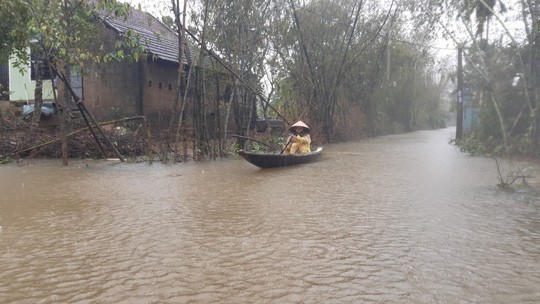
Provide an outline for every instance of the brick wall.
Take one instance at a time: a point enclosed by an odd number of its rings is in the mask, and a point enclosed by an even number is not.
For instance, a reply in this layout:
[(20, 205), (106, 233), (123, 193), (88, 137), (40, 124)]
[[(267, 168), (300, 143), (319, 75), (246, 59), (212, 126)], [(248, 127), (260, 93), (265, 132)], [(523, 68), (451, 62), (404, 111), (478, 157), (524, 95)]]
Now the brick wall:
[(157, 61), (146, 61), (142, 66), (143, 76), (142, 87), (143, 109), (144, 114), (153, 122), (157, 122), (161, 121), (168, 125), (174, 105), (176, 93), (177, 73), (178, 73), (177, 64), (171, 62)]
[(115, 118), (120, 114), (120, 116), (130, 116), (139, 115), (138, 110), (141, 100), (141, 96), (139, 88), (139, 81), (138, 63), (116, 62), (97, 65), (83, 77), (83, 94), (87, 106), (98, 120), (105, 120)]

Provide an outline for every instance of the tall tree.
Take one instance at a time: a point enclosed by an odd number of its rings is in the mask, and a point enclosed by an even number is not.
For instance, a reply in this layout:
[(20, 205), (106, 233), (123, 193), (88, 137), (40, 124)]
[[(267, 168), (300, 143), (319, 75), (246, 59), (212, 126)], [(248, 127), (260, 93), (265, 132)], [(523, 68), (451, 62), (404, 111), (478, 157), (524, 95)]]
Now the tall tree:
[[(489, 136), (501, 139), (508, 148), (509, 137), (514, 133), (517, 124), (524, 123), (528, 124), (528, 134), (523, 142), (529, 142), (533, 151), (538, 147), (540, 135), (538, 131), (539, 119), (539, 101), (538, 62), (539, 58), (538, 35), (539, 5), (538, 1), (518, 0), (470, 0), (466, 1), (454, 0), (449, 1), (437, 0), (414, 1), (414, 6), (423, 11), (414, 11), (418, 25), (425, 24), (444, 28), (446, 35), (454, 40), (456, 46), (462, 46), (468, 49), (465, 58), (470, 70), (475, 72), (473, 80), (482, 80), (474, 89), (481, 93), (475, 96), (487, 102), (494, 111), (498, 125), (496, 133)], [(516, 84), (522, 88), (520, 93), (526, 98), (522, 99), (511, 98), (516, 102), (521, 102), (520, 113), (516, 116), (506, 110), (505, 104), (506, 98), (501, 98), (507, 93), (499, 88), (496, 81), (502, 74), (497, 74), (498, 62), (490, 60), (504, 58), (494, 53), (504, 54), (506, 47), (500, 41), (513, 48), (515, 58), (514, 63), (519, 69), (511, 78), (517, 80)], [(509, 30), (509, 20), (522, 22), (523, 27), (517, 29)], [(484, 118), (490, 115), (483, 115)]]
[[(283, 24), (288, 24), (289, 30), (295, 35), (288, 35), (282, 40), (277, 39), (276, 48), (282, 55), (282, 59), (289, 71), (293, 85), (300, 94), (294, 99), (300, 106), (309, 112), (300, 111), (298, 115), (309, 115), (314, 122), (321, 127), (321, 132), (328, 141), (334, 137), (335, 111), (342, 101), (344, 81), (351, 77), (350, 71), (360, 63), (362, 58), (367, 55), (367, 50), (371, 47), (370, 43), (376, 40), (380, 32), (387, 24), (388, 18), (378, 18), (384, 16), (389, 16), (388, 12), (377, 10), (377, 6), (360, 1), (314, 1), (300, 8), (294, 0), (288, 0), (291, 21)], [(369, 22), (378, 19), (382, 22), (377, 24)]]
[[(275, 8), (270, 0), (216, 1), (205, 1), (198, 2), (200, 13), (195, 13), (192, 19), (197, 30), (195, 34), (199, 37), (204, 52), (200, 53), (199, 60), (203, 60), (209, 47), (222, 57), (227, 66), (226, 69), (234, 71), (234, 76), (237, 80), (232, 80), (222, 86), (232, 92), (232, 110), (237, 134), (246, 134), (251, 127), (256, 117), (256, 96), (261, 94), (259, 87), (260, 75), (264, 74), (264, 64), (268, 47), (266, 36), (267, 28), (271, 26), (269, 17)], [(202, 69), (198, 71), (200, 76), (207, 75), (207, 80), (216, 79), (210, 66), (206, 64), (207, 60), (199, 62)], [(201, 94), (201, 107), (198, 109), (204, 111), (204, 104), (213, 104), (207, 100), (211, 96)], [(223, 69), (213, 70), (224, 77)]]
[(179, 133), (184, 130), (182, 126), (186, 101), (187, 84), (186, 69), (187, 58), (186, 57), (187, 44), (186, 33), (187, 0), (184, 0), (183, 3), (178, 0), (171, 0), (171, 10), (173, 14), (173, 18), (165, 16), (164, 18), (164, 22), (177, 32), (179, 53), (178, 56), (178, 76), (176, 86), (176, 95), (169, 127), (169, 139), (174, 142), (174, 150), (177, 154)]

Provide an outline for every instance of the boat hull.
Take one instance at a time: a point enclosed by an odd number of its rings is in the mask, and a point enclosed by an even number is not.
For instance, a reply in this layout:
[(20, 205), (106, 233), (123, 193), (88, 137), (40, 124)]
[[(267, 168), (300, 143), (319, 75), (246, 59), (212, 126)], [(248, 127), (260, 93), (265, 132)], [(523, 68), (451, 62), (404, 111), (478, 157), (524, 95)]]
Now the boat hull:
[(314, 161), (322, 154), (322, 147), (319, 147), (318, 149), (308, 154), (303, 155), (299, 155), (279, 154), (279, 152), (271, 153), (265, 153), (249, 152), (241, 150), (237, 153), (252, 164), (261, 168), (269, 168), (289, 166), (294, 165), (306, 163)]

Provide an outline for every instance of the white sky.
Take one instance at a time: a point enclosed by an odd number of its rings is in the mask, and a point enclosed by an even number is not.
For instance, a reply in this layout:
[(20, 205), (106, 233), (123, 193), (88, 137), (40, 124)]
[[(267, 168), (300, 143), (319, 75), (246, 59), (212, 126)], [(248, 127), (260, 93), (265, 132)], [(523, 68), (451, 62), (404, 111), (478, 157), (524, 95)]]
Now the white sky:
[[(171, 0), (119, 0), (119, 1), (128, 3), (134, 7), (140, 6), (143, 11), (146, 11), (159, 18), (163, 15), (170, 15)], [(440, 38), (435, 42), (430, 44), (442, 49), (434, 49), (433, 52), (438, 53), (438, 58), (457, 57), (456, 44), (450, 39)], [(520, 7), (518, 4), (506, 7), (510, 11), (505, 14), (506, 20), (504, 20), (507, 27), (513, 32), (521, 32), (523, 26), (522, 22), (517, 22), (510, 19), (513, 14), (515, 19), (516, 11)], [(491, 27), (500, 27), (499, 23), (494, 17), (491, 22)], [(497, 34), (493, 33), (493, 37), (499, 36), (500, 32)], [(180, 5), (183, 5), (184, 0), (180, 0)], [(188, 13), (189, 9), (190, 1), (188, 1)], [(518, 15), (519, 11), (517, 11)]]
[[(131, 4), (131, 6), (136, 8), (140, 5), (142, 10), (148, 12), (157, 17), (159, 17), (165, 14), (166, 16), (169, 12), (171, 5), (171, 0), (155, 0), (151, 1), (145, 0), (118, 0), (118, 1)], [(184, 0), (180, 0), (181, 6)], [(189, 1), (188, 4), (189, 6)]]

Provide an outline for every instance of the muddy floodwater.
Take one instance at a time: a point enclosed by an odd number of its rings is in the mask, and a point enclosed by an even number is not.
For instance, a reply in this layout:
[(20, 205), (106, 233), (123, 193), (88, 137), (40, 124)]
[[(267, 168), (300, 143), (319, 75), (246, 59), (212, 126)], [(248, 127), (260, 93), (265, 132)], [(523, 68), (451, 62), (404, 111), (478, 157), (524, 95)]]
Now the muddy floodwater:
[[(67, 168), (57, 160), (38, 160), (0, 166), (0, 303), (540, 303), (540, 192), (533, 187), (519, 186), (514, 194), (498, 190), (497, 168), (493, 158), (471, 157), (449, 143), (455, 131), (449, 128), (383, 137), (351, 143), (328, 145), (318, 162), (292, 167), (261, 170), (242, 159), (232, 157), (218, 161), (176, 164), (126, 164), (115, 161), (73, 160)], [(531, 163), (502, 161), (501, 170), (530, 169)]]

